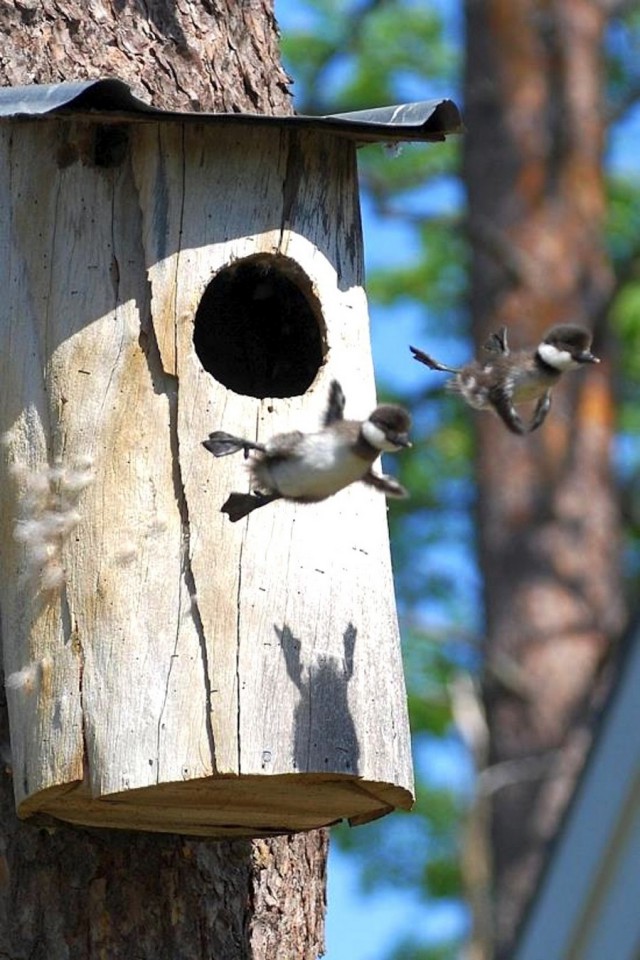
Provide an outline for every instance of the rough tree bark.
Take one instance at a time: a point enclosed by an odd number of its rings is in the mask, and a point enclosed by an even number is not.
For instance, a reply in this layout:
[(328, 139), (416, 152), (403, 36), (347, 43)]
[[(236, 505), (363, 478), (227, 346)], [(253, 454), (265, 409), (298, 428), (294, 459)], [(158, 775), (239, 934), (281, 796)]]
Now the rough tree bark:
[[(10, 765), (7, 761), (0, 780), (0, 954), (54, 959), (99, 957), (184, 960), (294, 957), (315, 960), (323, 948), (327, 836), (325, 831), (264, 841), (204, 842), (170, 836), (73, 829), (62, 826), (22, 824), (15, 817)], [(270, 0), (177, 0), (157, 0), (147, 5), (134, 0), (93, 0), (87, 4), (68, 0), (6, 0), (0, 14), (0, 82), (11, 86), (115, 75), (128, 82), (137, 93), (161, 107), (197, 110), (291, 112), (286, 76), (279, 63), (277, 28)], [(1, 698), (0, 742), (8, 744), (5, 698)]]
[(624, 614), (619, 568), (619, 520), (609, 458), (613, 419), (610, 359), (600, 316), (611, 295), (613, 278), (603, 245), (604, 200), (602, 158), (605, 125), (602, 106), (602, 41), (606, 20), (605, 5), (588, 0), (539, 3), (532, 0), (466, 0), (467, 38), (465, 171), (469, 192), (469, 233), (472, 246), (471, 299), (474, 332), (478, 345), (503, 324), (509, 326), (512, 346), (536, 345), (545, 329), (558, 322), (577, 322), (596, 329), (596, 352), (604, 359), (599, 367), (571, 375), (555, 393), (553, 408), (543, 429), (527, 438), (512, 437), (496, 419), (477, 417), (478, 519), (480, 559), (484, 571), (487, 632), (485, 702), (490, 733), (492, 825), (496, 958), (508, 957), (522, 912), (540, 872), (546, 842), (555, 832), (589, 744), (588, 719), (596, 694), (594, 684), (611, 639), (621, 630)]
[(134, 93), (165, 109), (291, 113), (292, 109), (287, 77), (280, 64), (278, 33), (271, 0), (88, 0), (5, 0), (0, 21), (0, 78), (3, 85), (42, 84), (109, 76), (115, 76), (131, 85)]

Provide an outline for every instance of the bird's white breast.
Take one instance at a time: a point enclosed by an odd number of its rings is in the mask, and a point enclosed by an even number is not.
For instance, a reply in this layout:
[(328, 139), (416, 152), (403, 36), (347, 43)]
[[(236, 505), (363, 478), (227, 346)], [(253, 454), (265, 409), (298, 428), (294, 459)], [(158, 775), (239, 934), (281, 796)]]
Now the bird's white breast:
[(512, 395), (514, 404), (524, 403), (530, 401), (536, 400), (542, 396), (555, 382), (552, 374), (550, 379), (534, 369), (519, 372), (519, 374), (512, 379), (511, 383)]
[(363, 476), (371, 464), (354, 454), (348, 439), (329, 432), (301, 436), (295, 448), (294, 456), (260, 463), (255, 469), (257, 478), (286, 497), (293, 499), (314, 501), (325, 499)]

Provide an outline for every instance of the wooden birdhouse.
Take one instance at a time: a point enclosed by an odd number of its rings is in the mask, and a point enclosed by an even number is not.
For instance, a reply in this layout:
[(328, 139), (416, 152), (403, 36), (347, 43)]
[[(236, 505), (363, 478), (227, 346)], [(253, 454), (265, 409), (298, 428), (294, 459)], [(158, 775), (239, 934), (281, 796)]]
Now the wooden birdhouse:
[(349, 416), (365, 418), (375, 405), (356, 176), (356, 145), (369, 141), (438, 140), (459, 129), (459, 114), (450, 100), (328, 118), (177, 114), (158, 111), (135, 99), (123, 83), (108, 81), (0, 90), (0, 316), (1, 550), (0, 599), (15, 797), (20, 817), (42, 812), (71, 823), (203, 835), (265, 835), (312, 828), (345, 818), (358, 823), (412, 803), (410, 740), (389, 554), (385, 499), (360, 483), (312, 507), (279, 501), (233, 525), (219, 509), (231, 490), (249, 490), (243, 456), (214, 460), (201, 443), (216, 428), (258, 440), (288, 429), (312, 430), (319, 425), (332, 378), (342, 382)]

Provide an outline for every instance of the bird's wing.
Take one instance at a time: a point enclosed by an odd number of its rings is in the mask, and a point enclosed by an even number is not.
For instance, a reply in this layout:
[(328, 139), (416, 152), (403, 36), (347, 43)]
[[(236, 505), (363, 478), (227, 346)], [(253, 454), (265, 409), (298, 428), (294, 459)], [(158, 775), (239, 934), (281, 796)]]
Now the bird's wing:
[(322, 422), (323, 426), (326, 427), (333, 423), (344, 419), (345, 397), (344, 393), (340, 384), (337, 380), (333, 380), (330, 385), (327, 407)]
[(510, 352), (507, 337), (507, 329), (504, 325), (500, 330), (491, 334), (484, 345), (484, 350), (490, 352), (500, 354), (504, 356), (508, 356)]

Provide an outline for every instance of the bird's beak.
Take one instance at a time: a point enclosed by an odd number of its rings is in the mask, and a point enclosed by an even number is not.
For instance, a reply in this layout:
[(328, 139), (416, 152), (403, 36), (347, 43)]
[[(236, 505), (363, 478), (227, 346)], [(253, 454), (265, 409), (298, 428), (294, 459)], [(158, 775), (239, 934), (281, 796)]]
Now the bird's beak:
[(399, 446), (409, 448), (412, 446), (407, 434), (397, 434), (393, 439), (395, 443)]
[(579, 363), (600, 363), (600, 359), (591, 353), (590, 351), (586, 350), (581, 353), (577, 358)]

